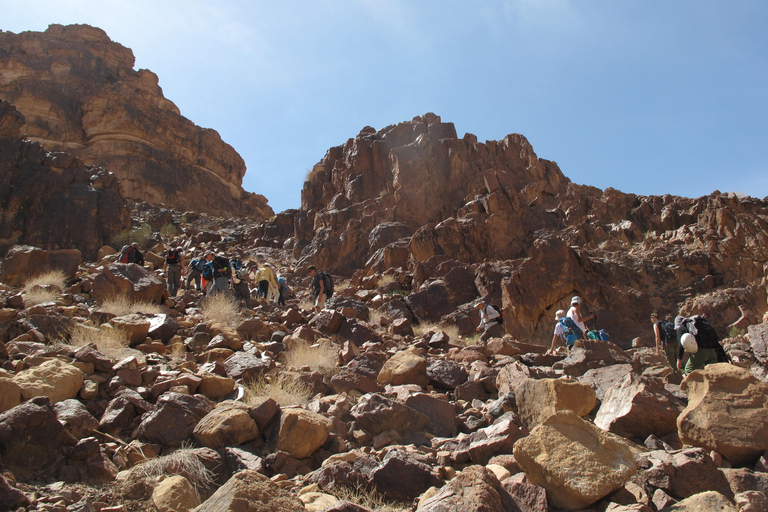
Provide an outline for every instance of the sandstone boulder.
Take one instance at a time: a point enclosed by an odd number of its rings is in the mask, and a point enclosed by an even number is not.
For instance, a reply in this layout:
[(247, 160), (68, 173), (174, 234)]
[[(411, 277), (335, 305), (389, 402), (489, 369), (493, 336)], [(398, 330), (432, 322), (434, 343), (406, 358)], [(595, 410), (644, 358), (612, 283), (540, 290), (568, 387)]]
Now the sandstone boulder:
[(568, 410), (575, 412), (579, 417), (587, 414), (595, 407), (596, 401), (594, 390), (589, 386), (571, 379), (527, 379), (516, 389), (516, 399), (520, 418), (528, 428), (532, 428), (541, 423), (553, 414), (559, 411)]
[(384, 384), (400, 385), (405, 384), (414, 384), (425, 388), (429, 382), (429, 378), (427, 375), (427, 359), (420, 354), (417, 349), (410, 348), (397, 353), (385, 362), (378, 375), (377, 379), (379, 383)]
[(191, 396), (173, 392), (168, 392), (160, 396), (157, 401), (156, 409), (144, 417), (137, 430), (137, 437), (142, 441), (175, 447), (180, 445), (191, 436), (197, 423), (213, 409), (213, 403), (199, 395)]
[(515, 458), (532, 484), (544, 486), (552, 506), (569, 510), (574, 510), (586, 507), (624, 485), (636, 471), (636, 464), (629, 444), (617, 436), (607, 433), (590, 423), (581, 419), (571, 411), (560, 411), (549, 417), (527, 437), (516, 442), (513, 450)]
[(477, 512), (507, 512), (514, 509), (510, 506), (511, 499), (507, 492), (500, 484), (493, 472), (483, 466), (469, 466), (461, 472), (453, 479), (426, 499), (421, 500), (416, 508), (417, 512), (452, 512), (456, 511)]
[(653, 434), (660, 438), (676, 431), (677, 427), (676, 422), (678, 416), (684, 407), (684, 403), (664, 388), (664, 383), (660, 379), (643, 377), (630, 373), (608, 390), (593, 422), (599, 427), (627, 438), (636, 438), (642, 440)]
[(332, 421), (319, 414), (302, 409), (295, 408), (283, 409), (281, 413), (277, 445), (277, 449), (287, 452), (296, 459), (302, 459), (308, 457), (326, 442), (332, 428)]
[(80, 400), (72, 399), (68, 399), (59, 402), (53, 405), (58, 420), (64, 427), (75, 439), (80, 440), (93, 434), (93, 431), (99, 428), (99, 422), (87, 409)]
[(82, 387), (84, 378), (82, 372), (74, 366), (57, 359), (50, 359), (37, 366), (18, 373), (13, 380), (21, 389), (21, 393), (24, 400), (39, 396), (48, 396), (52, 404), (64, 400), (75, 398)]
[(351, 409), (350, 413), (360, 426), (372, 434), (378, 434), (388, 430), (396, 431), (402, 435), (412, 433), (417, 431), (429, 423), (429, 418), (423, 414), (399, 402), (387, 398), (377, 393), (366, 395)]
[(21, 403), (22, 391), (20, 386), (10, 378), (0, 378), (0, 413), (4, 412), (20, 404)]
[(186, 512), (197, 507), (200, 503), (199, 499), (191, 482), (186, 478), (180, 475), (173, 475), (161, 481), (154, 489), (152, 493), (152, 501), (159, 512)]
[(124, 296), (138, 302), (160, 303), (165, 291), (164, 283), (157, 275), (136, 264), (110, 263), (104, 267), (103, 272), (97, 275), (93, 280), (90, 294), (95, 299), (100, 302), (113, 297)]
[(706, 511), (729, 512), (738, 512), (739, 510), (728, 498), (715, 491), (706, 491), (685, 499), (675, 504), (668, 507), (663, 508), (658, 512), (695, 512)]
[(249, 414), (247, 404), (230, 401), (219, 403), (212, 411), (202, 418), (193, 431), (193, 435), (198, 444), (215, 449), (219, 449), (229, 446), (237, 446), (254, 439), (260, 434), (256, 423)]
[(768, 416), (765, 411), (768, 407), (768, 385), (758, 380), (747, 370), (725, 363), (720, 363), (695, 371), (688, 376), (681, 385), (681, 389), (687, 393), (689, 401), (677, 420), (678, 431), (681, 439), (684, 443), (716, 450), (733, 464), (739, 466), (753, 462), (768, 449)]
[(198, 512), (242, 512), (246, 511), (261, 512), (306, 512), (304, 505), (300, 500), (258, 472), (251, 470), (245, 470), (235, 474), (209, 498), (193, 511)]
[(121, 330), (126, 333), (130, 345), (135, 345), (144, 342), (148, 334), (151, 324), (150, 320), (144, 315), (137, 313), (127, 315), (113, 318), (110, 322), (115, 328)]

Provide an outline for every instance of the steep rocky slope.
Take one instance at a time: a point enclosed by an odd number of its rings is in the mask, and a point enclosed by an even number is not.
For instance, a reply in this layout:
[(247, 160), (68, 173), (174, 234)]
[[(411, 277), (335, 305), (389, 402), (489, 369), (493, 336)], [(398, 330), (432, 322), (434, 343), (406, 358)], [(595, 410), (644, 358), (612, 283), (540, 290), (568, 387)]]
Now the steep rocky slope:
[(31, 140), (41, 142), (48, 150), (64, 150), (82, 159), (86, 164), (103, 167), (117, 175), (128, 198), (176, 208), (225, 215), (248, 215), (264, 219), (274, 214), (263, 196), (244, 191), (241, 185), (246, 170), (244, 162), (237, 152), (222, 140), (216, 130), (200, 128), (180, 114), (179, 109), (163, 95), (156, 75), (148, 70), (135, 71), (133, 51), (113, 41), (100, 29), (84, 25), (52, 25), (44, 32), (0, 33), (0, 97), (15, 105), (27, 119), (23, 130)]
[[(695, 199), (673, 196), (643, 196), (570, 183), (555, 163), (539, 158), (523, 135), (509, 135), (502, 140), (479, 143), (471, 133), (458, 139), (454, 126), (431, 114), (378, 130), (366, 126), (354, 139), (331, 149), (314, 168), (303, 188), (301, 209), (280, 214), (263, 232), (264, 242), (292, 247), (300, 265), (313, 264), (347, 276), (363, 268), (366, 275), (397, 267), (413, 274), (410, 290), (428, 295), (409, 297), (410, 306), (435, 322), (467, 301), (467, 293), (451, 298), (451, 286), (440, 286), (430, 293), (429, 288), (460, 266), (478, 281), (469, 296), (487, 295), (503, 303), (507, 331), (517, 338), (548, 342), (556, 309), (566, 309), (572, 295), (582, 295), (591, 309), (598, 312), (599, 326), (614, 333), (624, 346), (641, 333), (655, 308), (668, 315), (706, 313), (725, 331), (734, 326), (741, 328), (760, 319), (767, 309), (765, 279), (768, 268), (768, 204), (765, 200), (718, 193)], [(442, 305), (424, 310), (424, 301)], [(439, 302), (436, 295), (449, 296)]]

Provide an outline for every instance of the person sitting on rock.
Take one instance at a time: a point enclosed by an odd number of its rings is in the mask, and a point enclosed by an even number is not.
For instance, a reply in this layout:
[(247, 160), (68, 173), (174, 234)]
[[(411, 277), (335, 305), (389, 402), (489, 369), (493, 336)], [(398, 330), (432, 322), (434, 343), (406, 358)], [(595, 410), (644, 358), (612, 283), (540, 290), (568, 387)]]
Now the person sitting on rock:
[(593, 314), (587, 317), (582, 317), (581, 312), (582, 300), (580, 296), (574, 296), (571, 300), (571, 306), (566, 315), (572, 319), (581, 330), (583, 334), (583, 339), (587, 341), (587, 329), (585, 323), (588, 320), (593, 320), (597, 317)]
[(505, 333), (503, 326), (500, 322), (501, 318), (501, 314), (496, 310), (494, 306), (487, 304), (483, 301), (479, 301), (475, 306), (480, 313), (480, 323), (476, 329), (477, 332), (482, 332), (480, 339), (481, 341), (485, 341), (491, 338), (498, 337), (502, 337)]
[(556, 323), (554, 331), (554, 335), (552, 341), (551, 348), (544, 355), (550, 355), (555, 353), (555, 349), (558, 338), (565, 340), (565, 333), (562, 324), (560, 323), (560, 319), (567, 315), (564, 310), (557, 310), (555, 317)]

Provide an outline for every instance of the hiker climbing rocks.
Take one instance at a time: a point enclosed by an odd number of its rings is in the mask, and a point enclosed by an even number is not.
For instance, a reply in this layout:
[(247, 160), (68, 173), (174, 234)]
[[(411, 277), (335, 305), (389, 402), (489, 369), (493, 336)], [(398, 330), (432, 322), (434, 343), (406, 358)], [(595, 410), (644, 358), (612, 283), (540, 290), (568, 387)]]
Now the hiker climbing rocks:
[(208, 252), (206, 255), (206, 260), (211, 263), (213, 283), (208, 292), (212, 295), (219, 293), (230, 294), (229, 289), (229, 280), (231, 275), (229, 259), (222, 255), (214, 256), (214, 252)]
[(118, 262), (123, 263), (134, 263), (143, 266), (144, 264), (144, 258), (142, 253), (137, 242), (133, 242), (132, 244), (123, 246), (121, 250)]
[(247, 309), (252, 309), (250, 293), (250, 289), (248, 281), (248, 276), (241, 259), (231, 259), (230, 264), (232, 271), (232, 286), (233, 294), (236, 299), (244, 301), (245, 305)]
[(482, 332), (480, 340), (484, 341), (490, 338), (497, 337), (501, 337), (506, 333), (501, 322), (501, 313), (497, 310), (495, 306), (480, 301), (475, 306), (479, 311), (481, 316), (480, 323), (475, 331)]
[(550, 355), (555, 353), (557, 340), (562, 339), (565, 343), (565, 334), (562, 323), (560, 321), (567, 313), (563, 310), (559, 310), (556, 312), (555, 319), (556, 323), (553, 337), (551, 347), (544, 355)]
[(677, 316), (674, 323), (675, 329), (680, 343), (677, 356), (677, 368), (686, 376), (695, 370), (701, 369), (710, 364), (721, 362), (728, 362), (728, 357), (720, 345), (716, 332), (706, 318), (700, 315), (696, 315), (689, 318)]
[(587, 329), (585, 323), (588, 320), (596, 319), (594, 314), (584, 318), (581, 313), (582, 300), (580, 296), (574, 296), (571, 300), (571, 306), (566, 315), (574, 321), (582, 333), (582, 337), (585, 341), (587, 339), (586, 335)]
[(273, 268), (269, 263), (266, 263), (260, 267), (255, 276), (255, 280), (258, 285), (258, 291), (257, 295), (267, 301), (277, 297), (278, 288), (277, 281)]
[(192, 259), (188, 267), (189, 272), (186, 281), (186, 288), (189, 289), (190, 283), (194, 280), (197, 290), (200, 291), (201, 289), (201, 278), (205, 262), (204, 258), (196, 258)]
[(317, 272), (317, 268), (313, 265), (309, 267), (308, 273), (312, 277), (311, 286), (313, 295), (315, 302), (315, 309), (318, 313), (324, 306), (326, 301), (333, 294), (333, 284), (331, 276), (324, 272)]
[(183, 274), (185, 269), (184, 262), (184, 255), (181, 247), (177, 247), (169, 250), (164, 261), (163, 269), (166, 273), (167, 286), (171, 296), (175, 297), (180, 286), (182, 274)]
[(292, 290), (287, 284), (285, 277), (280, 276), (278, 279), (278, 304), (284, 306), (286, 305), (285, 301), (286, 297), (292, 294)]
[(676, 334), (674, 324), (667, 320), (660, 320), (658, 312), (654, 311), (651, 315), (651, 321), (653, 325), (655, 340), (656, 353), (660, 354), (664, 352), (670, 366), (673, 370), (677, 371), (677, 353), (679, 345)]

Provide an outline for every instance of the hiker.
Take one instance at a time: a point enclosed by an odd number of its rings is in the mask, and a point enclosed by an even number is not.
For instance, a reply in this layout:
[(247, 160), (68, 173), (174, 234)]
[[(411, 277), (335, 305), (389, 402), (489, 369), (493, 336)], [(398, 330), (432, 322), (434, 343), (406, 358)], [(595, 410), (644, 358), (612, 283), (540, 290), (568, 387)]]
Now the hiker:
[[(686, 376), (695, 370), (701, 369), (710, 364), (727, 361), (728, 359), (721, 347), (716, 333), (709, 322), (702, 316), (697, 315), (689, 318), (677, 316), (674, 323), (675, 328), (680, 345), (678, 349), (677, 360), (677, 368)], [(723, 352), (721, 357), (718, 353), (718, 348)]]
[(587, 329), (585, 323), (588, 320), (593, 320), (597, 317), (593, 314), (587, 317), (581, 317), (581, 310), (582, 300), (580, 296), (574, 296), (571, 300), (571, 306), (566, 315), (574, 321), (581, 331), (584, 341), (588, 340), (586, 335)]
[(171, 296), (175, 297), (179, 289), (182, 275), (185, 270), (183, 249), (180, 246), (169, 250), (164, 262), (163, 269), (166, 273), (167, 286)]
[(278, 285), (273, 268), (269, 263), (265, 263), (255, 274), (255, 280), (258, 286), (258, 291), (257, 295), (266, 301), (277, 296)]
[(501, 322), (501, 315), (494, 305), (485, 304), (482, 300), (475, 305), (481, 316), (480, 323), (476, 329), (477, 333), (482, 331), (480, 338), (482, 342), (494, 337), (501, 337), (506, 333)]
[(230, 263), (232, 271), (232, 286), (233, 294), (236, 299), (243, 300), (247, 309), (252, 309), (251, 299), (247, 273), (241, 260), (239, 259), (232, 259)]
[(289, 296), (292, 292), (291, 288), (287, 284), (285, 277), (280, 276), (278, 279), (278, 304), (284, 306), (286, 305), (285, 300), (286, 296)]
[(323, 272), (318, 273), (315, 266), (311, 265), (307, 271), (312, 278), (310, 285), (312, 289), (312, 293), (315, 301), (315, 311), (318, 312), (324, 307), (325, 303), (329, 297), (329, 295), (326, 284), (330, 276)]
[(555, 319), (556, 323), (554, 331), (554, 335), (552, 341), (551, 348), (544, 355), (550, 355), (555, 353), (555, 348), (558, 338), (565, 340), (565, 333), (562, 325), (560, 321), (567, 313), (563, 310), (559, 310), (556, 312)]
[(118, 262), (123, 263), (135, 263), (143, 266), (144, 262), (144, 258), (143, 255), (139, 249), (138, 243), (134, 242), (129, 245), (124, 245), (121, 250)]
[(658, 312), (654, 311), (650, 316), (653, 327), (655, 338), (656, 353), (660, 355), (663, 351), (666, 356), (668, 363), (673, 370), (677, 372), (677, 353), (679, 345), (675, 331), (674, 324), (667, 320), (660, 321)]
[(211, 263), (212, 277), (212, 284), (209, 286), (208, 293), (212, 295), (219, 293), (230, 294), (229, 289), (229, 281), (231, 274), (229, 260), (223, 255), (215, 256), (213, 252), (208, 252), (206, 255), (206, 260)]
[(193, 258), (188, 267), (189, 273), (186, 279), (186, 288), (189, 289), (190, 283), (194, 280), (197, 290), (201, 292), (201, 280), (203, 269), (205, 263), (204, 258)]

